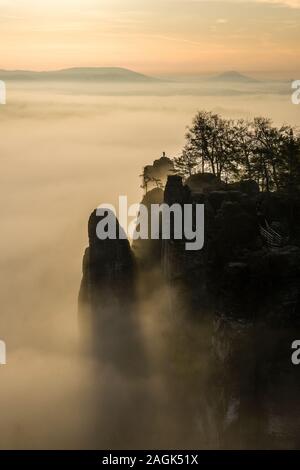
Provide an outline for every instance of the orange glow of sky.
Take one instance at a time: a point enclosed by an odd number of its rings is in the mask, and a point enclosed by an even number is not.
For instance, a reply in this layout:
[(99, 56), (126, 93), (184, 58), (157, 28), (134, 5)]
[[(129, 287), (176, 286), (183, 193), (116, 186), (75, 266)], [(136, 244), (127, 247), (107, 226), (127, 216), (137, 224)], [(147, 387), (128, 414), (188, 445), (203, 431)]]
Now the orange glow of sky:
[(0, 54), (0, 69), (11, 69), (49, 70), (76, 66), (112, 66), (125, 67), (149, 74), (192, 74), (235, 69), (241, 71), (260, 71), (272, 74), (292, 75), (300, 71), (300, 0), (130, 0), (16, 0), (12, 1), (0, 0), (0, 25), (1, 31)]

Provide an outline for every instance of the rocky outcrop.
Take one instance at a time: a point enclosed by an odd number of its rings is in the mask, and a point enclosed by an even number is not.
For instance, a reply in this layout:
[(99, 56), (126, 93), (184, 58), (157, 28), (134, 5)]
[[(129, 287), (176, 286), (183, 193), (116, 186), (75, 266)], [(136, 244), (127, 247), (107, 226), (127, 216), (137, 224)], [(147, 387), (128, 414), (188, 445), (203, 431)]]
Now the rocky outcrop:
[[(156, 240), (149, 237), (148, 239), (144, 239), (138, 238), (133, 241), (132, 248), (135, 256), (139, 264), (143, 269), (155, 267), (160, 265), (161, 257), (162, 242), (160, 238)], [(148, 233), (151, 233), (151, 205), (156, 204), (162, 204), (164, 199), (164, 191), (160, 188), (154, 188), (146, 193), (142, 199), (141, 204), (147, 208), (148, 212), (147, 222), (148, 224)]]
[[(165, 202), (170, 203), (203, 203), (205, 207), (205, 244), (203, 250), (196, 252), (187, 252), (181, 242), (176, 240), (164, 241), (162, 262), (166, 279), (170, 286), (172, 311), (182, 318), (193, 318), (196, 325), (207, 321), (213, 324), (211, 358), (212, 386), (207, 393), (213, 398), (213, 408), (219, 435), (219, 445), (223, 448), (297, 448), (299, 444), (298, 434), (300, 426), (293, 411), (297, 406), (300, 383), (291, 364), (290, 348), (300, 321), (300, 241), (298, 225), (295, 215), (300, 213), (297, 197), (289, 195), (259, 193), (252, 183), (245, 186), (241, 183), (235, 185), (186, 187), (179, 178), (170, 177), (165, 192)], [(261, 235), (260, 227), (265, 221), (284, 236), (285, 244), (271, 249)]]
[[(136, 340), (137, 331), (133, 324), (134, 320), (136, 271), (135, 262), (128, 239), (111, 239), (101, 240), (97, 237), (96, 228), (100, 219), (94, 210), (90, 217), (88, 225), (89, 246), (86, 250), (83, 259), (83, 274), (79, 296), (79, 316), (84, 345), (87, 349), (99, 354), (106, 359), (121, 362), (132, 355), (134, 356), (137, 345)], [(122, 230), (117, 221), (117, 233)]]
[[(99, 240), (96, 234), (98, 219), (94, 210), (89, 221), (89, 246), (86, 250), (83, 262), (83, 275), (79, 297), (80, 315), (85, 344), (103, 360), (108, 361), (128, 373), (145, 369), (145, 359), (139, 339), (138, 325), (135, 321), (135, 284), (143, 284), (143, 302), (152, 306), (152, 302), (160, 302), (159, 295), (168, 297), (164, 305), (166, 316), (173, 319), (172, 330), (172, 346), (175, 350), (170, 363), (172, 370), (172, 386), (169, 393), (180, 392), (180, 408), (186, 410), (192, 402), (189, 429), (194, 419), (205, 435), (212, 429), (219, 446), (224, 448), (297, 447), (300, 428), (293, 410), (297, 408), (300, 385), (290, 361), (290, 346), (300, 322), (300, 257), (299, 196), (279, 193), (260, 193), (255, 182), (247, 181), (227, 185), (213, 175), (205, 174), (192, 176), (185, 185), (178, 175), (169, 175), (164, 191), (158, 187), (146, 192), (142, 202), (148, 209), (154, 204), (205, 204), (205, 247), (198, 251), (186, 251), (186, 239), (176, 240), (172, 231), (169, 240), (135, 240), (132, 251), (127, 239)], [(274, 248), (270, 247), (262, 235), (261, 226), (270, 227), (282, 237), (283, 243)], [(205, 381), (199, 380), (199, 369), (205, 369)], [(184, 366), (177, 372), (180, 360)], [(162, 341), (168, 342), (167, 334)], [(135, 259), (139, 268), (137, 273)]]
[(192, 192), (202, 192), (204, 193), (208, 191), (217, 190), (221, 190), (225, 187), (225, 183), (224, 183), (216, 176), (210, 173), (199, 173), (190, 176), (186, 181), (186, 184)]
[(174, 165), (172, 160), (165, 155), (164, 151), (163, 154), (159, 159), (155, 159), (152, 165), (148, 165), (144, 167), (143, 176), (146, 181), (148, 181), (149, 189), (153, 186), (159, 184), (164, 187), (168, 176), (174, 172)]
[[(299, 248), (295, 245), (286, 244), (275, 250), (270, 250), (261, 235), (259, 228), (262, 220), (268, 220), (270, 225), (276, 223), (283, 226), (286, 233), (293, 233), (293, 241), (299, 244), (299, 238), (295, 237), (297, 224), (287, 211), (285, 198), (275, 194), (259, 194), (255, 185), (250, 182), (242, 182), (233, 189), (232, 185), (223, 185), (223, 189), (215, 189), (216, 177), (211, 178), (212, 186), (199, 186), (191, 191), (191, 186), (183, 185), (181, 178), (177, 176), (169, 176), (165, 191), (165, 203), (172, 204), (202, 203), (205, 207), (205, 244), (203, 250), (194, 252), (186, 252), (183, 242), (175, 240), (164, 241), (163, 264), (166, 276), (170, 283), (176, 282), (185, 293), (185, 297), (190, 299), (190, 306), (196, 315), (205, 306), (209, 306), (211, 310), (251, 319), (258, 318), (287, 321), (293, 317), (293, 321), (300, 317), (299, 306), (300, 265)], [(204, 181), (210, 180), (206, 174)], [(294, 212), (297, 212), (293, 201)], [(199, 181), (203, 179), (199, 176)]]

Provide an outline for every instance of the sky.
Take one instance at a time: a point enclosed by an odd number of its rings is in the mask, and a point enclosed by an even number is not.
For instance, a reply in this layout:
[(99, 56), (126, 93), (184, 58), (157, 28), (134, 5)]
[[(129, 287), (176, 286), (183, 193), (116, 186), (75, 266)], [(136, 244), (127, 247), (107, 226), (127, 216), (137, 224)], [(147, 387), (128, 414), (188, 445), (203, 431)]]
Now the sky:
[(76, 66), (119, 66), (154, 75), (185, 75), (234, 70), (293, 78), (298, 78), (297, 74), (300, 70), (300, 0), (92, 0), (6, 0), (0, 0), (0, 69), (50, 70)]

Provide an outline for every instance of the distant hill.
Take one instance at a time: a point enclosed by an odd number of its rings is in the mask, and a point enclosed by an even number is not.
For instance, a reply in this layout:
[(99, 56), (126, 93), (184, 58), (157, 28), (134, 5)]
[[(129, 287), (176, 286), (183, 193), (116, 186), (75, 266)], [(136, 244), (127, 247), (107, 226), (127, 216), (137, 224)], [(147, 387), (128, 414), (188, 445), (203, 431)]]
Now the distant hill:
[(251, 83), (256, 83), (259, 81), (251, 77), (247, 76), (235, 71), (228, 71), (213, 77), (212, 78), (213, 81), (224, 82), (230, 82)]
[(0, 79), (6, 81), (10, 80), (19, 81), (80, 81), (107, 82), (154, 82), (160, 80), (132, 71), (124, 68), (112, 67), (79, 67), (77, 68), (71, 68), (54, 71), (46, 71), (38, 72), (34, 71), (18, 70), (9, 71), (5, 70), (0, 70)]

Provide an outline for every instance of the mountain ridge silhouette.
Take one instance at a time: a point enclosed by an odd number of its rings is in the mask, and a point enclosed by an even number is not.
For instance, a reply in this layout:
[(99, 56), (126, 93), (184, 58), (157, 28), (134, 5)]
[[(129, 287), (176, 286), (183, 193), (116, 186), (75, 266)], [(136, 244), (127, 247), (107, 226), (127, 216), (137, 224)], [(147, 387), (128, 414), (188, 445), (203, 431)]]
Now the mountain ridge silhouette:
[(92, 81), (139, 82), (158, 82), (159, 79), (133, 71), (129, 69), (120, 67), (72, 67), (57, 70), (43, 71), (17, 70), (0, 70), (0, 77), (4, 80), (26, 80), (30, 81), (39, 80), (60, 80)]

